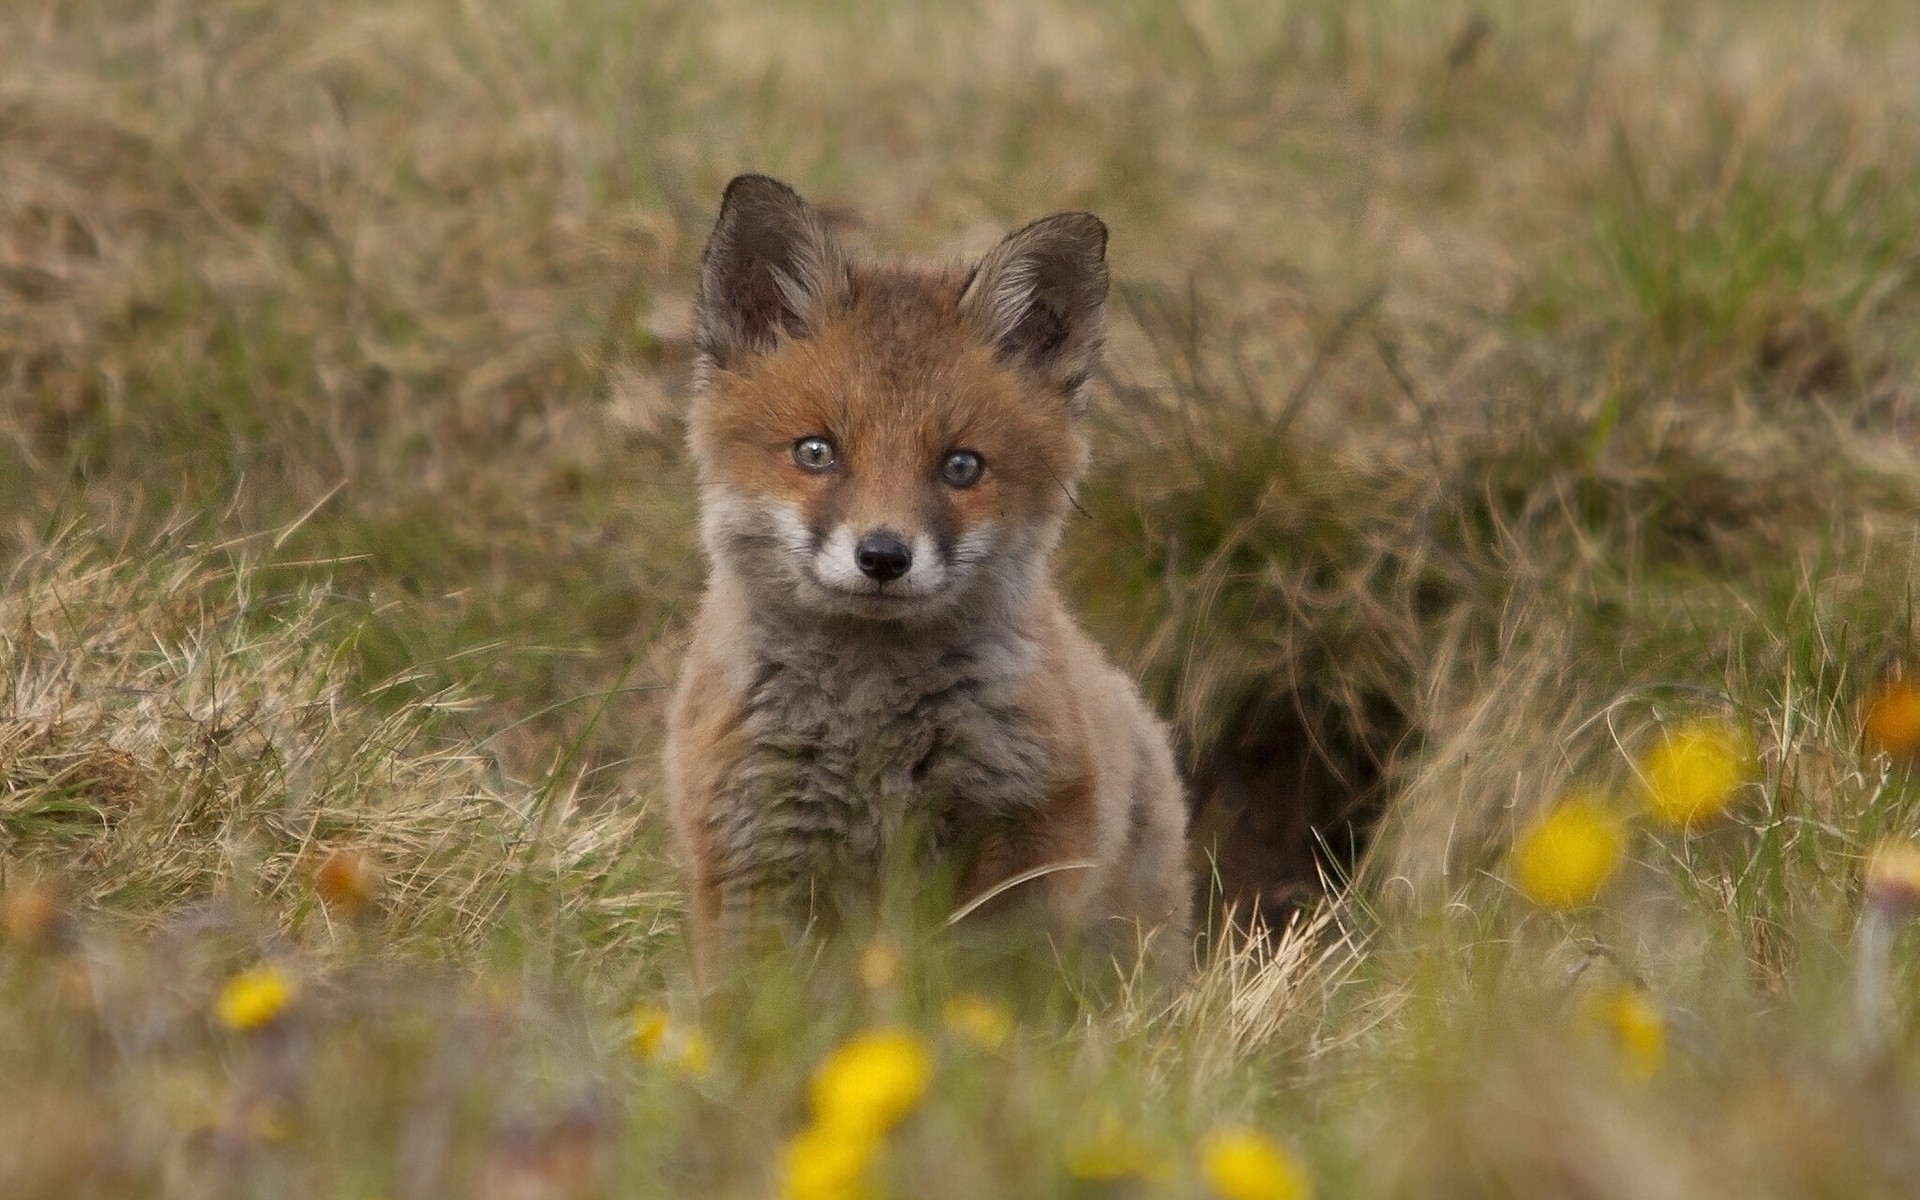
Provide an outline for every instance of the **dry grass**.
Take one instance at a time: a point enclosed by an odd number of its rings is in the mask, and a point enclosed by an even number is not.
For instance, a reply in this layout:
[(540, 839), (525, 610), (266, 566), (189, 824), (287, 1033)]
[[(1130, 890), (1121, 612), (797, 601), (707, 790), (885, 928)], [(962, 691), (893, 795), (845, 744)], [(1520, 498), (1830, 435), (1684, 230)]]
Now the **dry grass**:
[[(881, 1182), (932, 1196), (1204, 1195), (1192, 1146), (1207, 1128), (1252, 1119), (1306, 1158), (1324, 1195), (1904, 1195), (1916, 1138), (1911, 938), (1896, 940), (1886, 1028), (1860, 1029), (1850, 991), (1861, 860), (1878, 838), (1920, 834), (1920, 796), (1903, 768), (1860, 749), (1859, 704), (1879, 676), (1914, 660), (1913, 585), (1920, 572), (1920, 14), (1896, 0), (1520, 3), (1197, 0), (879, 9), (817, 5), (375, 0), (330, 4), (12, 4), (0, 29), (0, 883), (0, 1078), (0, 1192), (10, 1196), (766, 1196), (813, 1061), (853, 1028), (901, 1021), (935, 1045), (935, 1090), (886, 1152)], [(699, 577), (678, 421), (693, 263), (721, 183), (750, 166), (790, 177), (877, 251), (959, 255), (1040, 211), (1088, 206), (1114, 227), (1115, 325), (1093, 477), (1062, 570), (1083, 612), (1176, 723), (1226, 884), (1300, 920), (1277, 939), (1225, 938), (1175, 993), (915, 936), (896, 977), (861, 983), (855, 946), (765, 966), (749, 988), (694, 1004), (654, 805), (660, 696)], [(1594, 909), (1536, 912), (1504, 882), (1510, 831), (1574, 782), (1625, 792), (1659, 727), (1706, 712), (1752, 733), (1761, 770), (1726, 820), (1692, 835), (1636, 829), (1624, 872)], [(209, 1007), (222, 979), (265, 956), (293, 974), (300, 999), (266, 1036), (220, 1030)], [(1628, 979), (1645, 988), (1668, 1033), (1662, 1069), (1629, 1079), (1587, 1000)], [(638, 1001), (705, 1024), (713, 1066), (697, 1081), (626, 1050), (623, 1014)], [(938, 1030), (944, 997), (993, 979), (1019, 1030), (995, 1051)], [(1076, 1178), (1075, 1148), (1120, 1133), (1149, 1179)], [(373, 904), (353, 913), (317, 874), (336, 851), (375, 871)], [(1293, 885), (1348, 871), (1331, 901)]]
[(514, 906), (516, 884), (538, 877), (562, 900), (548, 915), (579, 939), (583, 926), (606, 922), (607, 933), (642, 944), (659, 939), (667, 898), (623, 889), (613, 913), (595, 913), (609, 872), (664, 870), (647, 856), (644, 806), (581, 808), (581, 779), (563, 755), (547, 780), (521, 785), (502, 776), (485, 739), (458, 730), (473, 705), (450, 692), (380, 704), (384, 693), (414, 691), (415, 680), (401, 676), (371, 694), (352, 682), (356, 634), (318, 591), (273, 589), (273, 572), (248, 560), (271, 539), (201, 549), (173, 535), (135, 561), (63, 540), (16, 564), (0, 615), (0, 673), (8, 699), (0, 734), (0, 778), (7, 788), (0, 824), (11, 875), (58, 878), (69, 903), (147, 924), (215, 899), (223, 920), (245, 917), (324, 946), (352, 931), (333, 927), (311, 884), (321, 864), (336, 853), (365, 863), (384, 941), (457, 959), (489, 944)]

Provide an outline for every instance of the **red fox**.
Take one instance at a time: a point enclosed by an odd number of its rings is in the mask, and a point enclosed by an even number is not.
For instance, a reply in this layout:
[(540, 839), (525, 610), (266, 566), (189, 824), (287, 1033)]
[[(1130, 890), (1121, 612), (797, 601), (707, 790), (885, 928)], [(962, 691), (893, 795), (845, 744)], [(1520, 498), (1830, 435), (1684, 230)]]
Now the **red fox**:
[(1057, 932), (1086, 935), (1118, 952), (1139, 931), (1160, 963), (1176, 967), (1187, 952), (1186, 810), (1165, 727), (1073, 622), (1050, 582), (1048, 563), (1088, 459), (1085, 387), (1101, 350), (1108, 279), (1105, 224), (1088, 213), (1058, 213), (1013, 232), (968, 272), (852, 264), (816, 209), (778, 180), (746, 174), (730, 182), (701, 262), (693, 333), (699, 355), (689, 433), (710, 575), (669, 716), (666, 769), (670, 814), (690, 885), (690, 930), (700, 971), (707, 978), (751, 923), (771, 915), (784, 927), (840, 917), (874, 897), (887, 870), (944, 875), (961, 899), (988, 897), (1001, 909), (1031, 902)]

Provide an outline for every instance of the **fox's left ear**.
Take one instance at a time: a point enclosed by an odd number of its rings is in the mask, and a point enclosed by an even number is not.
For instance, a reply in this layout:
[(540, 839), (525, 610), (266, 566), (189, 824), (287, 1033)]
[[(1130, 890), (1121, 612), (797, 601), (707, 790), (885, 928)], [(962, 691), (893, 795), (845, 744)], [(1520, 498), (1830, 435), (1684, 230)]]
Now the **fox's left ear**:
[(1103, 340), (1105, 303), (1110, 285), (1105, 256), (1107, 230), (1103, 222), (1092, 214), (1075, 212), (1045, 217), (1009, 235), (980, 262), (962, 289), (960, 311), (998, 348), (1002, 359), (1028, 368), (1060, 389), (1075, 413), (1085, 411), (1085, 385), (1098, 360)]

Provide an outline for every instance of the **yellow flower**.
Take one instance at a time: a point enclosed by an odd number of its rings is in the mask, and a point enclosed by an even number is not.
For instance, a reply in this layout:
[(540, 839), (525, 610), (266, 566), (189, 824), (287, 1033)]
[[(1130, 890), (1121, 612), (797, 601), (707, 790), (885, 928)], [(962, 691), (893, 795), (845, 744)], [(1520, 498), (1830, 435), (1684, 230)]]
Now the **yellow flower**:
[(1589, 995), (1582, 1008), (1586, 1023), (1602, 1032), (1618, 1056), (1622, 1071), (1629, 1079), (1646, 1080), (1657, 1074), (1665, 1063), (1667, 1031), (1665, 1016), (1642, 988), (1626, 984), (1601, 989)]
[(1906, 680), (1893, 680), (1882, 685), (1869, 697), (1863, 717), (1863, 739), (1869, 750), (1885, 752), (1897, 758), (1912, 759), (1920, 756), (1920, 687)]
[(1715, 816), (1728, 805), (1741, 784), (1754, 773), (1753, 753), (1747, 741), (1733, 728), (1721, 722), (1695, 720), (1663, 733), (1642, 759), (1640, 774), (1647, 806), (1656, 819), (1672, 827), (1687, 829)]
[(816, 1124), (824, 1128), (866, 1130), (876, 1134), (885, 1132), (907, 1115), (919, 1103), (931, 1079), (933, 1063), (926, 1046), (910, 1032), (884, 1028), (857, 1036), (834, 1051), (817, 1069), (812, 1081), (811, 1100)]
[(1291, 1152), (1252, 1128), (1232, 1127), (1211, 1132), (1201, 1143), (1201, 1170), (1212, 1191), (1223, 1200), (1309, 1200), (1312, 1190), (1310, 1179), (1303, 1166)]
[(704, 1078), (709, 1072), (711, 1061), (710, 1047), (703, 1033), (697, 1028), (682, 1031), (673, 1060), (676, 1066), (687, 1075), (696, 1079)]
[(658, 1058), (664, 1046), (670, 1026), (669, 1014), (663, 1009), (649, 1005), (636, 1006), (632, 1014), (629, 1043), (635, 1054), (645, 1060), (652, 1061)]
[(1625, 832), (1621, 821), (1599, 796), (1587, 793), (1575, 793), (1555, 808), (1535, 819), (1514, 841), (1511, 866), (1514, 883), (1535, 905), (1560, 910), (1590, 904), (1618, 867), (1625, 849)]
[(1869, 901), (1898, 912), (1908, 912), (1920, 907), (1920, 845), (1903, 839), (1887, 839), (1876, 845), (1870, 855), (1866, 871), (1866, 894)]
[(782, 1155), (781, 1190), (782, 1200), (865, 1200), (874, 1195), (869, 1174), (883, 1136), (919, 1103), (930, 1081), (934, 1063), (921, 1040), (903, 1030), (881, 1029), (859, 1035), (834, 1050), (815, 1071), (811, 1086), (812, 1123), (789, 1140)]
[(834, 1127), (816, 1123), (795, 1134), (783, 1148), (780, 1177), (782, 1200), (866, 1200), (874, 1195), (869, 1171), (879, 1148), (879, 1134), (874, 1130), (855, 1127)]
[(271, 964), (263, 964), (231, 978), (223, 985), (217, 999), (216, 1011), (219, 1021), (228, 1028), (244, 1032), (259, 1029), (275, 1021), (291, 1003), (296, 994), (296, 987), (279, 968)]
[(668, 1062), (693, 1078), (703, 1078), (710, 1068), (710, 1049), (704, 1036), (698, 1028), (683, 1028), (675, 1025), (666, 1010), (652, 1005), (639, 1005), (632, 1012), (629, 1044), (637, 1056), (649, 1062)]
[(977, 994), (963, 992), (948, 999), (943, 1008), (942, 1017), (945, 1028), (987, 1050), (996, 1050), (1007, 1042), (1013, 1031), (1013, 1016), (1004, 1004)]

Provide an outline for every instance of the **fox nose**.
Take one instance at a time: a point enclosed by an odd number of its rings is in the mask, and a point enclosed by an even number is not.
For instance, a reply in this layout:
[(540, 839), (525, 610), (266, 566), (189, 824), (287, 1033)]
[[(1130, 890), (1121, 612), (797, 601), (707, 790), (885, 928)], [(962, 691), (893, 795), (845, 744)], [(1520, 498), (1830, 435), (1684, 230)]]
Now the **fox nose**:
[(855, 551), (855, 562), (859, 569), (870, 578), (882, 583), (897, 579), (906, 574), (912, 564), (912, 556), (908, 547), (898, 536), (886, 531), (876, 531), (861, 537)]

